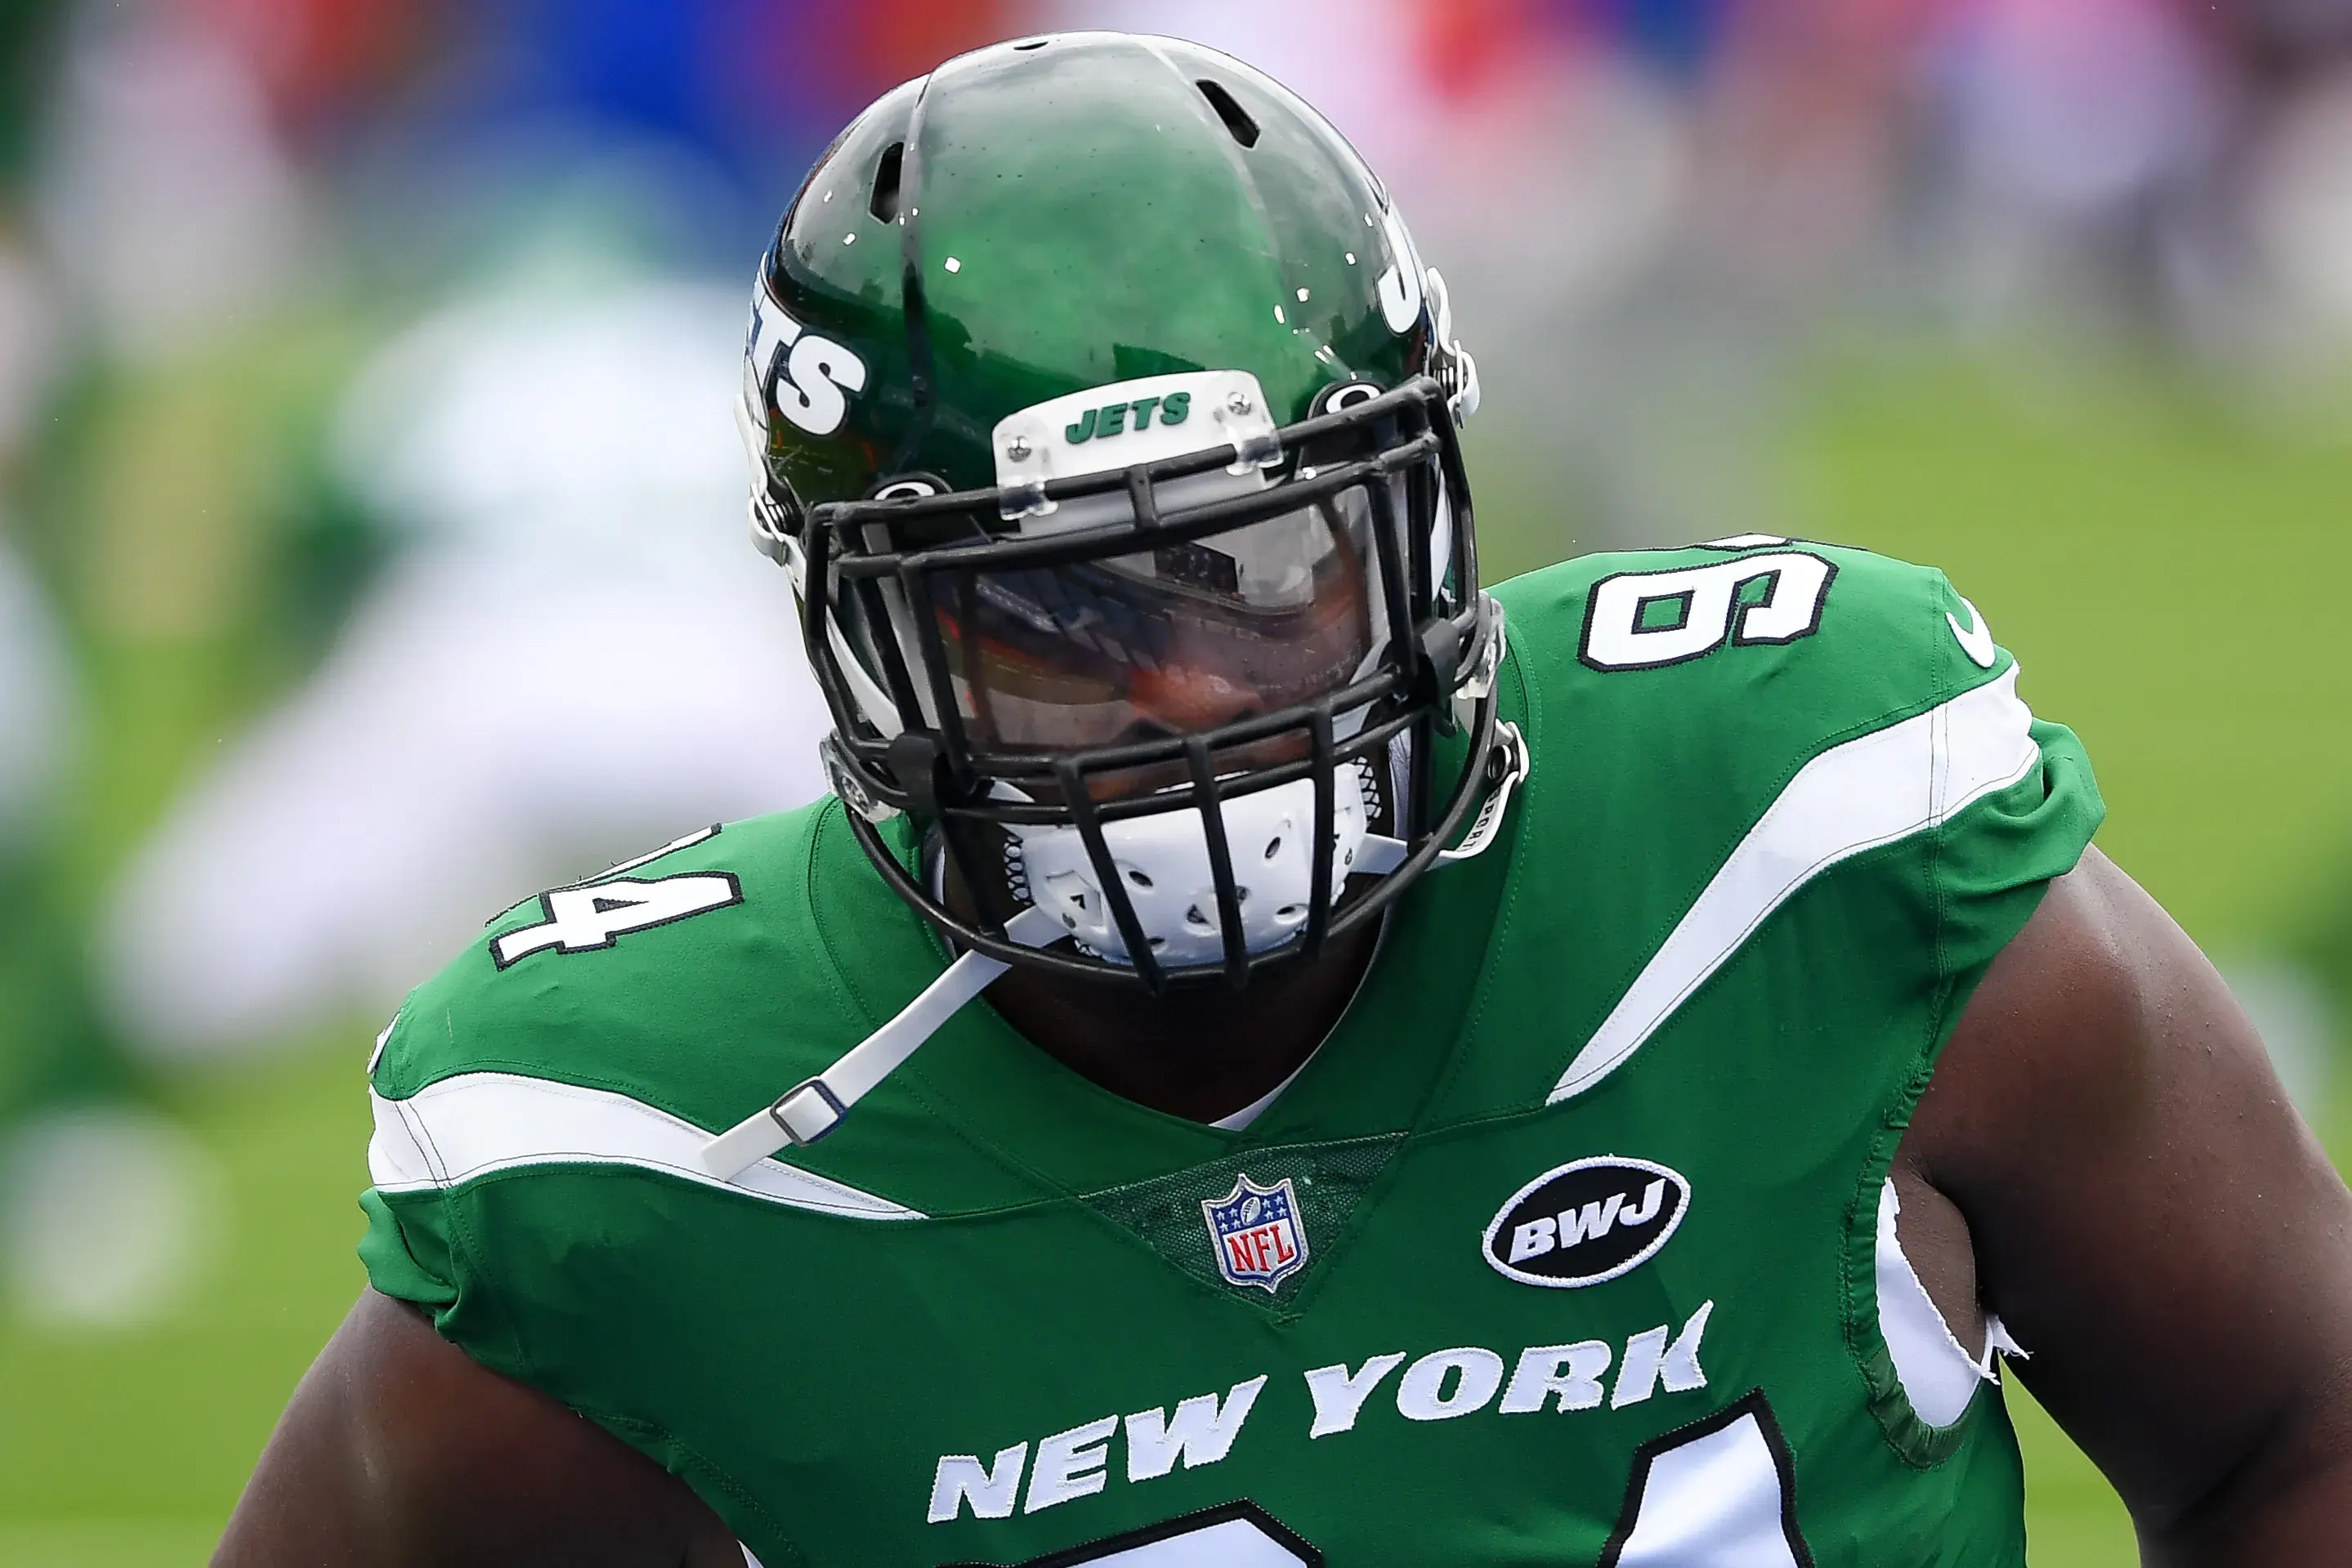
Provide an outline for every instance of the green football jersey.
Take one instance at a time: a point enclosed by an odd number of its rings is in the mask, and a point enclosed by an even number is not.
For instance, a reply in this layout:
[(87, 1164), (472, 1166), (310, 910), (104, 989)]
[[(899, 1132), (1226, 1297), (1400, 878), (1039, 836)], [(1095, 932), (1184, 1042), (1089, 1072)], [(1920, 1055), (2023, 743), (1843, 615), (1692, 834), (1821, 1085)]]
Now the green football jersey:
[(376, 1289), (425, 1306), (448, 1341), (599, 1423), (688, 1481), (764, 1564), (1244, 1564), (1988, 1565), (2022, 1561), (2021, 1462), (1996, 1390), (1985, 1383), (1937, 1427), (1914, 1409), (1880, 1319), (1882, 1191), (1899, 1135), (1973, 985), (2089, 840), (2103, 810), (2079, 744), (2018, 700), (2015, 664), (1940, 574), (1850, 549), (1746, 538), (1576, 560), (1506, 583), (1505, 716), (1523, 729), (1533, 768), (1486, 854), (1431, 872), (1398, 905), (1360, 995), (1302, 1072), (1243, 1131), (1195, 1124), (1119, 1100), (1035, 1050), (981, 1002), (964, 1009), (824, 1139), (719, 1180), (698, 1160), (704, 1142), (835, 1061), (939, 977), (950, 955), (862, 859), (836, 802), (719, 829), (513, 910), (404, 1005), (378, 1051), (365, 1260)]

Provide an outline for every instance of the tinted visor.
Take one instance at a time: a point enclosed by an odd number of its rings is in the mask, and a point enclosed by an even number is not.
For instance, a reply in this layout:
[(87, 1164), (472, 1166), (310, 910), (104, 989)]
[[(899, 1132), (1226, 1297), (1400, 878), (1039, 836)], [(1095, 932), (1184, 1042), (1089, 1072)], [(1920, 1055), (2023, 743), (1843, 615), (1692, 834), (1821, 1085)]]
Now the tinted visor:
[(1359, 680), (1387, 637), (1369, 501), (1359, 487), (1229, 531), (1142, 551), (1039, 568), (940, 573), (929, 587), (958, 705), (975, 749), (1011, 752), (1060, 751), (1203, 732), (1237, 720), (1325, 697)]

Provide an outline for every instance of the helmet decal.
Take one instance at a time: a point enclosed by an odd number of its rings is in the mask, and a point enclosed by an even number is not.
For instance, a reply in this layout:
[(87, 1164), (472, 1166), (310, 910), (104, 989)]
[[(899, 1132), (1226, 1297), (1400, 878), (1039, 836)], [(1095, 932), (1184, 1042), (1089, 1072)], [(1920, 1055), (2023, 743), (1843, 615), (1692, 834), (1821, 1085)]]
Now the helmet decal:
[(1134, 422), (1132, 428), (1139, 434), (1150, 425), (1156, 409), (1160, 425), (1171, 426), (1183, 423), (1190, 416), (1192, 393), (1179, 390), (1163, 395), (1148, 395), (1128, 402), (1114, 402), (1098, 408), (1088, 406), (1066, 429), (1066, 439), (1075, 446), (1098, 434), (1107, 439), (1128, 431), (1130, 413)]
[(1382, 214), (1384, 235), (1391, 258), (1391, 266), (1379, 278), (1378, 288), (1384, 319), (1391, 331), (1401, 335), (1410, 332), (1422, 317), (1423, 302), (1423, 267), (1400, 211), (1391, 204)]
[(778, 302), (766, 284), (767, 266), (763, 263), (753, 294), (746, 361), (745, 404), (761, 431), (767, 430), (766, 411), (770, 406), (809, 435), (825, 436), (839, 429), (848, 413), (847, 395), (862, 391), (867, 381), (867, 366), (856, 353), (831, 339), (804, 329)]
[[(1012, 486), (1131, 465), (1232, 444), (1252, 454), (1253, 462), (1234, 468), (1255, 476), (1255, 458), (1265, 455), (1278, 425), (1257, 378), (1244, 370), (1179, 372), (1123, 382), (1081, 391), (1016, 411), (996, 423), (992, 434), (998, 484)], [(1058, 509), (1048, 502), (1038, 512)]]

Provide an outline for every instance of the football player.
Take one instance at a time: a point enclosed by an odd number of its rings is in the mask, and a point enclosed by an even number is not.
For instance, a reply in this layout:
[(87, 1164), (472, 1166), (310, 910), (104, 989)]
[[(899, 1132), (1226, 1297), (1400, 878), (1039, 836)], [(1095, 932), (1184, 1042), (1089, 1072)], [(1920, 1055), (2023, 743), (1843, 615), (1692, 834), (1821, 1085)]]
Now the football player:
[(757, 542), (786, 569), (833, 716), (832, 797), (810, 810), (716, 828), (516, 907), (402, 1008), (373, 1060), (367, 1292), (295, 1396), (220, 1549), (225, 1564), (2012, 1564), (2023, 1559), (2021, 1460), (1996, 1384), (2004, 1353), (2115, 1482), (2160, 1563), (2337, 1564), (2352, 1539), (2352, 1204), (2212, 970), (2156, 905), (2089, 843), (2103, 810), (2080, 745), (2020, 700), (2017, 664), (1940, 574), (1851, 549), (1759, 536), (1591, 559), (1484, 589), (1456, 429), (1479, 395), (1445, 300), (1382, 186), (1313, 110), (1233, 59), (1170, 40), (1073, 34), (969, 54), (877, 101), (817, 163), (757, 273), (743, 386)]

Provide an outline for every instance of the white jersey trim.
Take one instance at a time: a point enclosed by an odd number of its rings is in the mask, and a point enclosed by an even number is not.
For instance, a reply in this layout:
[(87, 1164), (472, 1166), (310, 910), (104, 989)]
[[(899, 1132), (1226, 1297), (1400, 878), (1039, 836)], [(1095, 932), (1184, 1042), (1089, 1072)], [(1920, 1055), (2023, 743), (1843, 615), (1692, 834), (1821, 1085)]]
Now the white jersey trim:
[(1832, 747), (1805, 764), (1734, 850), (1559, 1080), (1546, 1103), (1555, 1103), (1590, 1090), (1626, 1061), (1781, 904), (1818, 875), (1848, 858), (1939, 826), (1974, 801), (2023, 779), (2040, 761), (2029, 708), (2016, 695), (2017, 665), (2000, 675), (1916, 716)]
[(1881, 1336), (1890, 1352), (1899, 1385), (1916, 1415), (1932, 1429), (1952, 1427), (1965, 1415), (1979, 1384), (1998, 1382), (1996, 1354), (2006, 1343), (1997, 1317), (1988, 1313), (1986, 1344), (1974, 1357), (1963, 1347), (1920, 1281), (1900, 1243), (1898, 1225), (1900, 1204), (1893, 1179), (1883, 1181), (1878, 1208), (1874, 1249), (1874, 1273)]
[(370, 1091), (375, 1127), (369, 1147), (370, 1174), (377, 1191), (403, 1192), (450, 1187), (486, 1175), (522, 1167), (558, 1165), (625, 1165), (785, 1206), (853, 1218), (885, 1220), (922, 1219), (922, 1213), (770, 1158), (760, 1160), (730, 1179), (715, 1178), (702, 1165), (699, 1153), (710, 1135), (705, 1129), (625, 1094), (509, 1073), (478, 1071), (438, 1081), (404, 1100), (388, 1100)]

